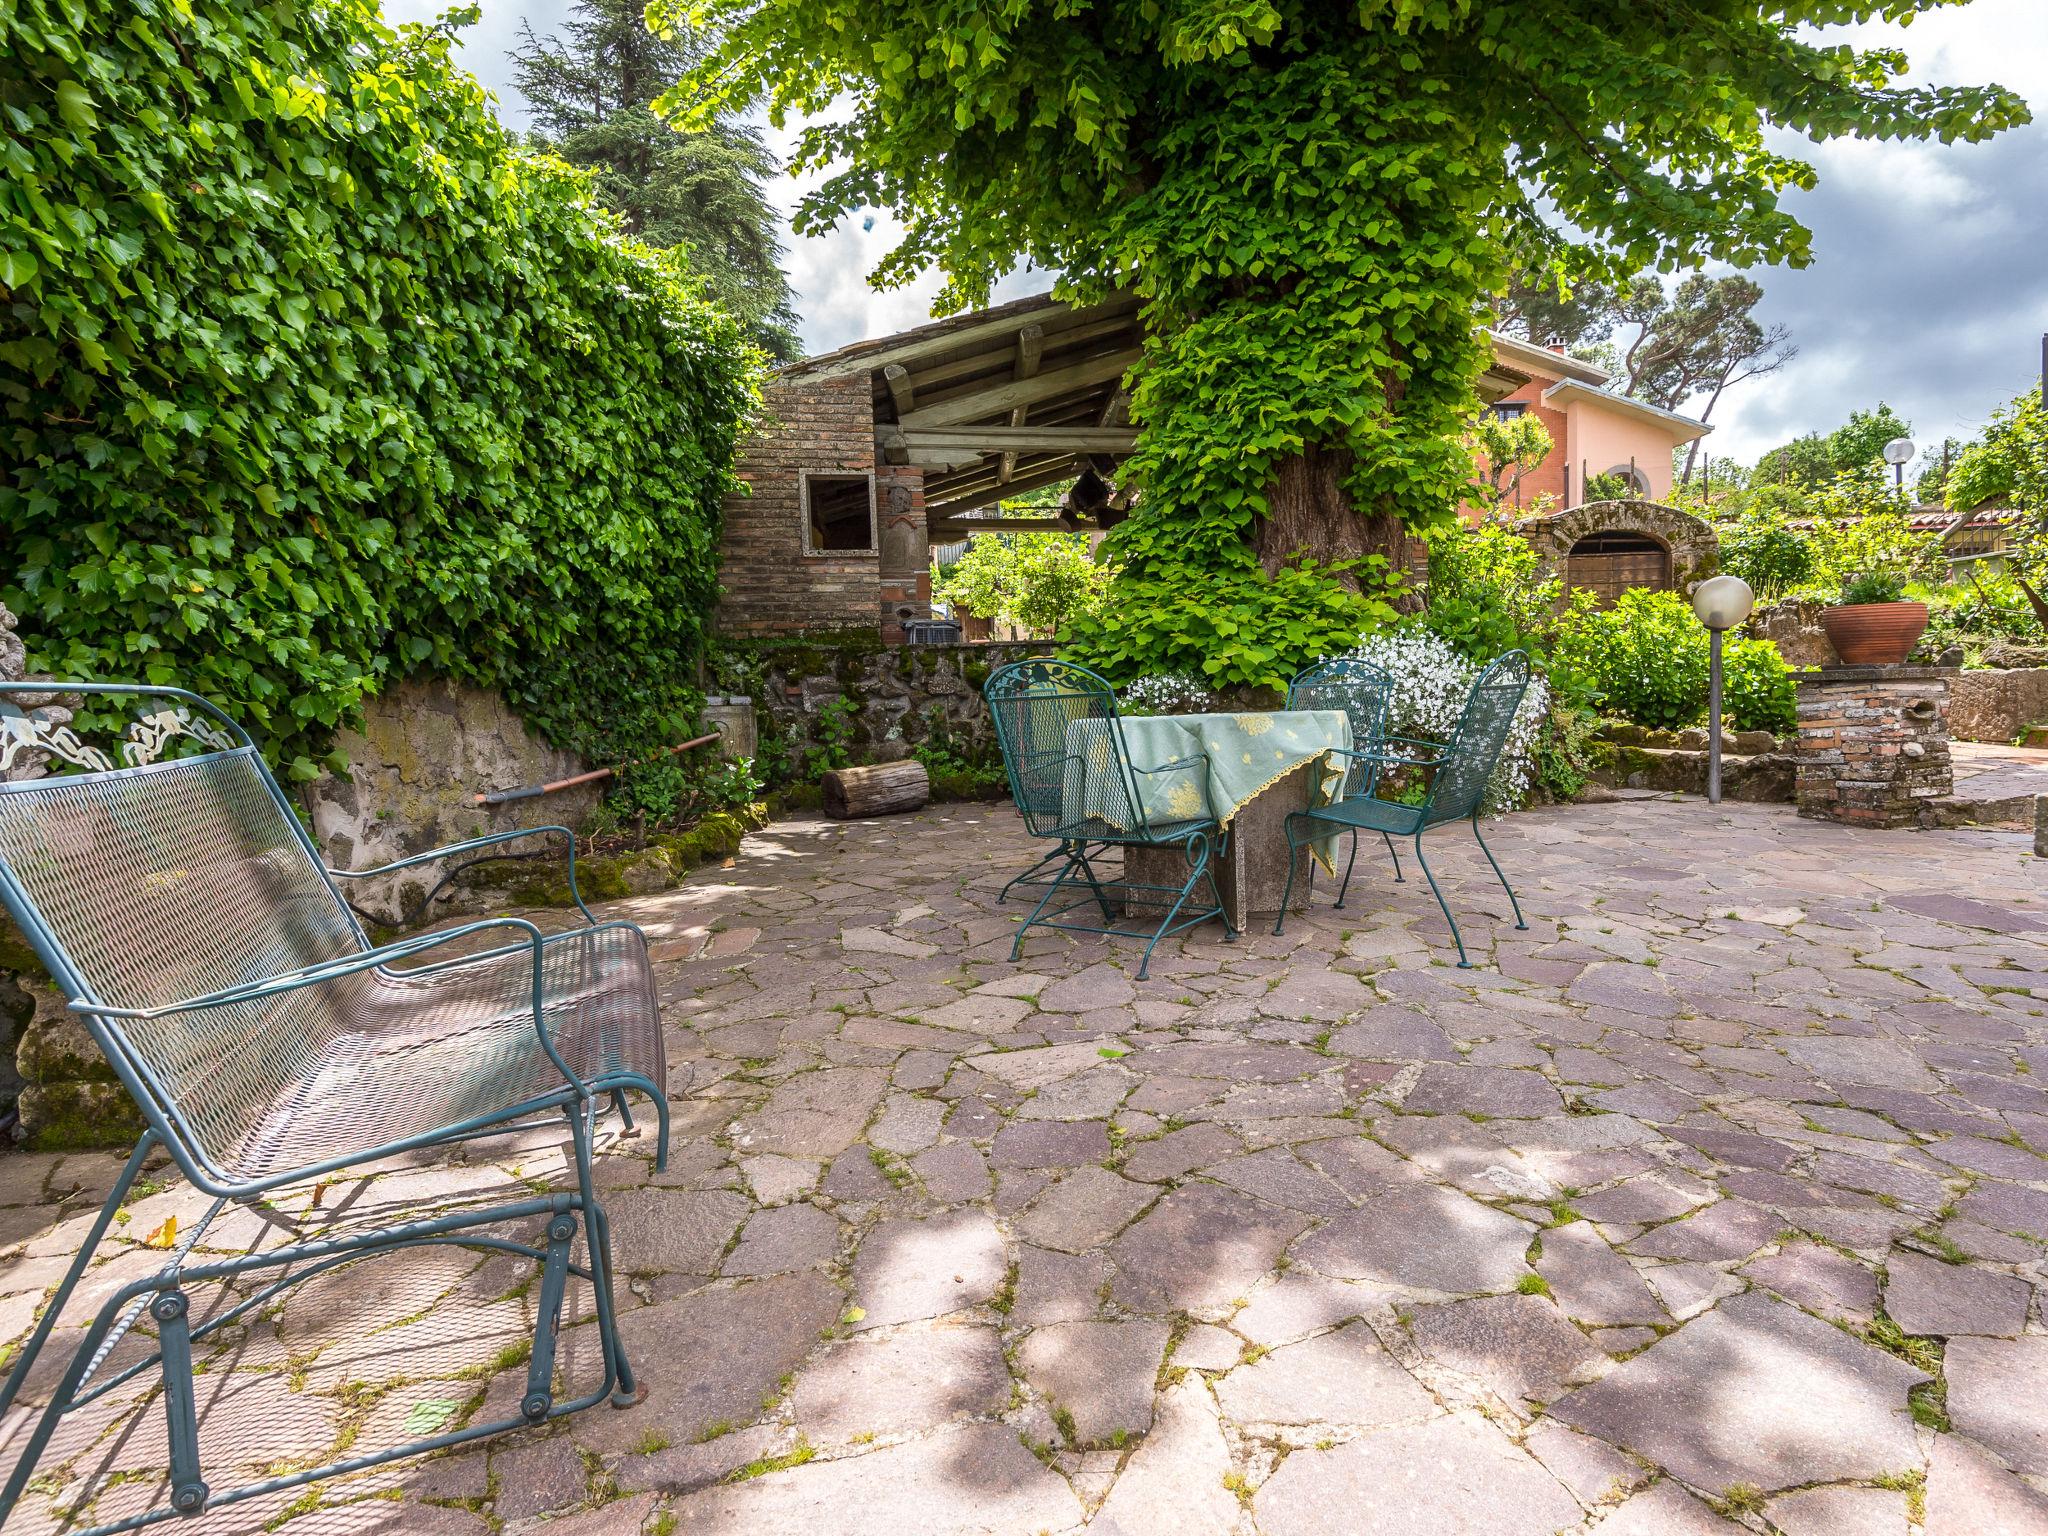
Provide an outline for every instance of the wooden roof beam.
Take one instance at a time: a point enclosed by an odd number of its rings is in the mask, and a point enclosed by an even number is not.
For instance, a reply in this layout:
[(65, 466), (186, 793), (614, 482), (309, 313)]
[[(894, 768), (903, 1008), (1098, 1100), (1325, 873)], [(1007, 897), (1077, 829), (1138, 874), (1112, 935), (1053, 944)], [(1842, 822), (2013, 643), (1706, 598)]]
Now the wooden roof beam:
[(899, 424), (907, 428), (956, 426), (982, 418), (993, 418), (1042, 401), (1048, 401), (1120, 379), (1140, 359), (1140, 350), (1133, 348), (1040, 372), (1032, 378), (1011, 380), (999, 386), (980, 389), (937, 404), (924, 406), (900, 418)]
[[(1020, 329), (1016, 339), (1013, 378), (1021, 380), (1033, 377), (1039, 372), (1043, 354), (1044, 334), (1043, 327), (1035, 324)], [(1003, 453), (999, 459), (998, 484), (1007, 484), (1014, 475), (1017, 455), (1012, 451)], [(1021, 404), (1012, 408), (1010, 426), (1021, 429), (1026, 423), (1030, 406)]]

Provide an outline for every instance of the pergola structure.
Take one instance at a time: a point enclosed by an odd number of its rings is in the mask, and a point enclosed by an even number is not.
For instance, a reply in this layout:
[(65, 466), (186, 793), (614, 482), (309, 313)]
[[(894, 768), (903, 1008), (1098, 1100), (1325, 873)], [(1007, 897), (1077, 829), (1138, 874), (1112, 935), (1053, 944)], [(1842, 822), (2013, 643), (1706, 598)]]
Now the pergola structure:
[[(1085, 495), (1072, 495), (1061, 519), (1002, 519), (1001, 527), (1011, 532), (1074, 526), (1078, 516), (1106, 525), (1122, 513), (1130, 492), (1116, 483), (1118, 465), (1135, 447), (1123, 377), (1140, 360), (1140, 298), (1129, 293), (1080, 309), (1044, 293), (855, 344), (795, 365), (810, 379), (868, 374), (871, 382), (877, 463), (920, 468), (929, 535), (934, 542), (956, 539), (997, 522), (971, 514), (1037, 488), (1080, 481), (1092, 470)], [(1482, 396), (1495, 400), (1525, 383), (1527, 376), (1497, 365), (1482, 379)]]

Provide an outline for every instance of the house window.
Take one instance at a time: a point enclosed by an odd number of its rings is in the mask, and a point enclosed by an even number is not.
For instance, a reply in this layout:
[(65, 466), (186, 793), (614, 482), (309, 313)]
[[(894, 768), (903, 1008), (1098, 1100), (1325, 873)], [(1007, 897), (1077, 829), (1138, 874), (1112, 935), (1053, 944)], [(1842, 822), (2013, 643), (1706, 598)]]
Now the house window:
[(1496, 418), (1504, 421), (1518, 418), (1524, 415), (1528, 409), (1527, 402), (1501, 402), (1491, 406), (1490, 410)]
[(877, 552), (872, 475), (864, 474), (805, 473), (802, 482), (802, 504), (805, 554), (873, 554)]

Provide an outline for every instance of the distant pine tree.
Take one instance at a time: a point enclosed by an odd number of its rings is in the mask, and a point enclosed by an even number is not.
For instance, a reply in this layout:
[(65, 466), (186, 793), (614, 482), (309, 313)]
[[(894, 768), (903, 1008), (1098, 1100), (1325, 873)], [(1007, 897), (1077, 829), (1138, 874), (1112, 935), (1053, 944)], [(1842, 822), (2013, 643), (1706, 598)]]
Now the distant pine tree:
[(533, 112), (532, 139), (574, 165), (598, 169), (597, 192), (639, 238), (657, 247), (688, 246), (693, 267), (708, 279), (715, 297), (744, 322), (756, 343), (781, 362), (801, 355), (792, 295), (783, 269), (777, 221), (761, 186), (779, 168), (756, 128), (723, 120), (705, 132), (678, 133), (649, 109), (651, 101), (697, 62), (686, 43), (658, 38), (645, 27), (642, 0), (579, 0), (558, 34), (542, 39), (527, 24), (523, 45), (512, 53), (519, 88)]

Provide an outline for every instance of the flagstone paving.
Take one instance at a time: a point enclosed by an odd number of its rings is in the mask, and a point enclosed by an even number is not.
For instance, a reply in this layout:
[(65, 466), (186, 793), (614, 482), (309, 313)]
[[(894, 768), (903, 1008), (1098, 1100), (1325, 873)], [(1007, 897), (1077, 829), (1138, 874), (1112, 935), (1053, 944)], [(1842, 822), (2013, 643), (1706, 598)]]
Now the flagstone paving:
[[(875, 823), (782, 822), (678, 891), (611, 904), (653, 938), (673, 1066), (675, 1154), (657, 1173), (645, 1121), (599, 1159), (621, 1267), (621, 1326), (647, 1401), (206, 1514), (180, 1530), (754, 1536), (908, 1532), (1672, 1536), (1772, 1529), (1790, 1536), (2048, 1534), (2048, 870), (2017, 833), (1856, 833), (1767, 807), (1634, 799), (1515, 815), (1491, 835), (1530, 919), (1518, 932), (1476, 851), (1448, 834), (1436, 861), (1480, 968), (1461, 972), (1423, 883), (1393, 884), (1369, 849), (1350, 903), (1226, 945), (1213, 927), (1162, 945), (1140, 985), (1133, 942), (1037, 934), (1008, 962), (1017, 909), (994, 898), (1035, 853), (1006, 807), (944, 807)], [(215, 1485), (514, 1412), (536, 1285), (523, 1260), (442, 1250), (319, 1278), (207, 1351), (199, 1400)], [(165, 1438), (143, 1382), (69, 1425), (9, 1536), (142, 1510), (160, 1490)], [(11, 1156), (0, 1167), (0, 1329), (21, 1335), (119, 1164), (115, 1155)], [(362, 1223), (563, 1179), (559, 1139), (535, 1133), (515, 1144), (279, 1198), (283, 1218)], [(204, 1204), (160, 1172), (85, 1288), (88, 1299), (159, 1263), (144, 1239)], [(588, 1295), (575, 1294), (560, 1353), (565, 1382), (588, 1382), (595, 1361)], [(276, 1240), (251, 1216), (207, 1244)], [(30, 1384), (48, 1393), (73, 1329)]]

